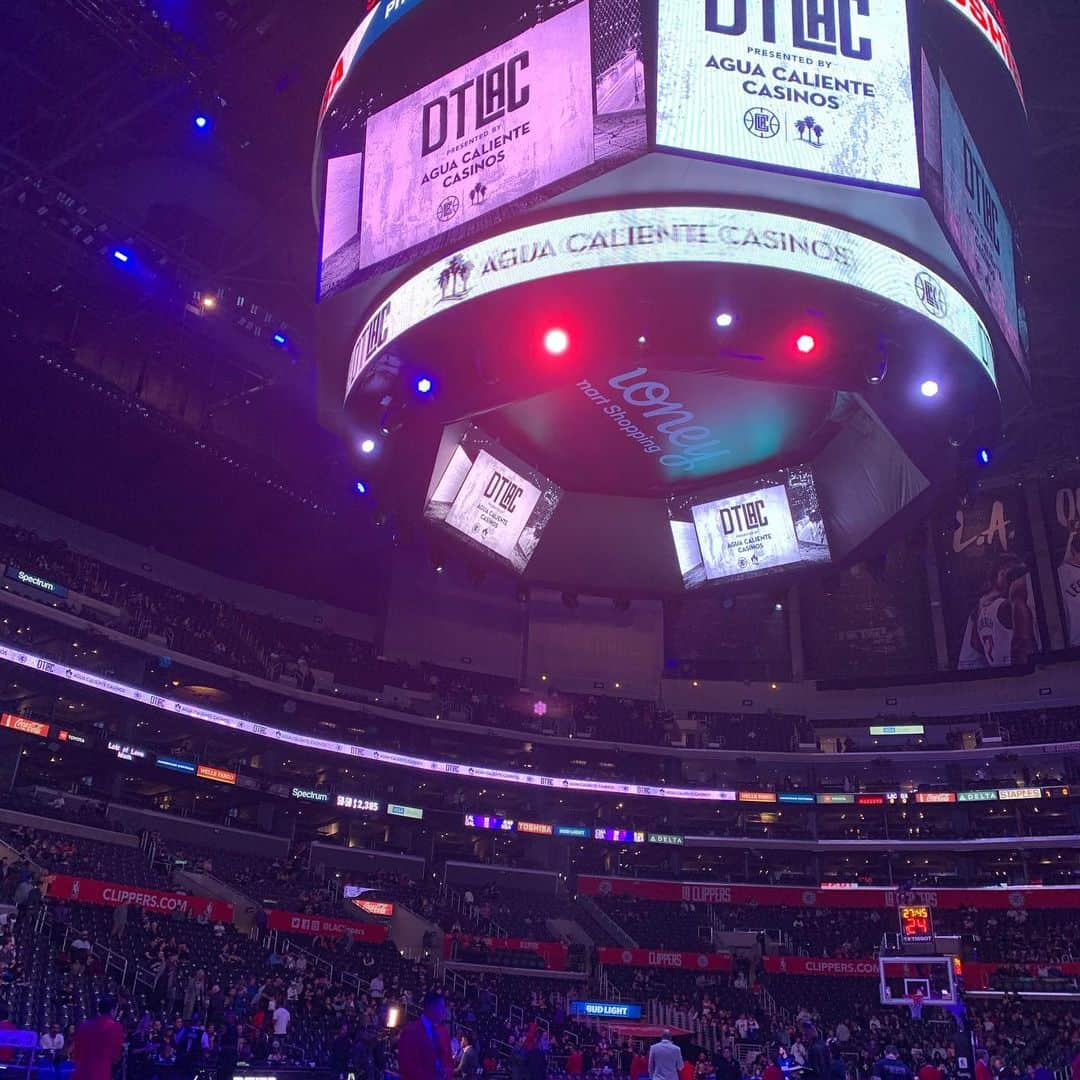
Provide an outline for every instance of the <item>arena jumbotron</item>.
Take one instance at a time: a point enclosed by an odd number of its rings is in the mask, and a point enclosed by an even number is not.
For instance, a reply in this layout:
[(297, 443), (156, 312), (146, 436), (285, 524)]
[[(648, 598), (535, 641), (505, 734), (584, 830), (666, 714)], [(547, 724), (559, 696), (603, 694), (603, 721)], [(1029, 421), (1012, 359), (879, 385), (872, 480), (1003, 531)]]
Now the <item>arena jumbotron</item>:
[[(430, 1), (373, 8), (342, 50), (323, 99), (312, 186), (322, 239), (320, 287), (324, 348), (344, 370), (349, 429), (373, 445), (364, 485), (386, 510), (426, 524), (530, 581), (554, 587), (663, 594), (855, 563), (882, 550), (955, 484), (960, 469), (1027, 400), (1027, 346), (1014, 233), (1027, 135), (1022, 86), (1004, 22), (991, 4), (781, 0), (561, 0), (480, 4), (463, 20), (459, 7)], [(610, 559), (611, 548), (631, 537), (637, 556), (631, 569)], [(418, 378), (434, 389), (418, 401)]]

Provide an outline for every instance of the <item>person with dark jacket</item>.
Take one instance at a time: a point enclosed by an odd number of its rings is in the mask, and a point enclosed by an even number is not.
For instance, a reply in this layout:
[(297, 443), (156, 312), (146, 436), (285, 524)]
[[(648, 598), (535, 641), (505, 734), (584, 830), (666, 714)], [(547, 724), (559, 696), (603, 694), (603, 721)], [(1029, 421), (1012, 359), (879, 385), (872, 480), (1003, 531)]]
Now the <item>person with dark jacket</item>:
[[(817, 1080), (831, 1080), (832, 1075), (831, 1060), (831, 1054), (827, 1045), (819, 1030), (812, 1023), (803, 1023), (802, 1040), (807, 1050), (806, 1065), (809, 1075)], [(881, 1080), (894, 1080), (894, 1078), (881, 1077)]]

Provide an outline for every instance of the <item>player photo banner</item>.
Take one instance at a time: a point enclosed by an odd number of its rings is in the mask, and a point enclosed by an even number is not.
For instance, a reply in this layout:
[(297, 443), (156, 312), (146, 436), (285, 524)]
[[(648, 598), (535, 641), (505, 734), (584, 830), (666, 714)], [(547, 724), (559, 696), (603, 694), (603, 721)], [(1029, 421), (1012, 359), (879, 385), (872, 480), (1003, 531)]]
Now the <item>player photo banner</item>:
[(657, 93), (657, 143), (671, 148), (839, 179), (915, 190), (920, 188), (906, 0), (876, 0), (873, 5), (842, 0), (660, 0)]
[(819, 678), (858, 678), (908, 675), (931, 671), (934, 665), (923, 545), (904, 539), (893, 544), (881, 559), (805, 580), (800, 586), (802, 593), (801, 607), (808, 670)]
[(648, 148), (639, 0), (473, 0), (465, 27), (459, 5), (443, 4), (426, 9), (421, 40), (402, 33), (400, 67), (380, 54), (366, 66), (359, 62), (326, 121), (322, 144), (325, 168), (320, 292), (323, 297), (432, 247), (449, 233), (458, 238), (490, 223), (500, 211), (538, 198), (644, 153)]
[(1068, 648), (1080, 648), (1080, 471), (1073, 471), (1057, 477), (1043, 480), (1043, 503), (1051, 558), (1054, 569), (1064, 622), (1065, 643)]
[(982, 491), (955, 502), (939, 521), (937, 537), (942, 578), (942, 602), (951, 664), (958, 670), (983, 670), (1029, 664), (1042, 647), (1033, 576), (1035, 563), (1032, 539), (1023, 492), (1018, 486), (994, 491)]

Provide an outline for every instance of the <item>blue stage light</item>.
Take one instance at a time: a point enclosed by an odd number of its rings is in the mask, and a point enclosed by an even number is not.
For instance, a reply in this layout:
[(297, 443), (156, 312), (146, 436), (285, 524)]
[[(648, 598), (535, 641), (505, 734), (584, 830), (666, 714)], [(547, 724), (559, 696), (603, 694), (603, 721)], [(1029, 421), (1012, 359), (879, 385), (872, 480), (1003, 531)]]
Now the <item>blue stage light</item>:
[(991, 451), (986, 448), (980, 448), (977, 452), (976, 457), (979, 464), (983, 466), (987, 466), (991, 463), (992, 457)]
[(355, 489), (358, 494), (362, 495), (367, 494), (368, 488), (365, 482), (361, 480), (357, 480), (355, 483)]
[(936, 397), (940, 389), (938, 382), (932, 379), (928, 379), (923, 381), (920, 387), (920, 391), (923, 396), (929, 398)]
[(124, 250), (118, 248), (113, 250), (112, 257), (117, 261), (125, 264), (130, 261), (130, 255)]
[(199, 114), (195, 116), (194, 121), (195, 127), (200, 130), (204, 130), (208, 128), (210, 124), (209, 118), (203, 114)]
[(287, 342), (287, 337), (281, 331), (274, 334), (272, 339), (274, 343), (280, 346), (284, 346)]
[(433, 382), (430, 378), (425, 376), (418, 379), (416, 383), (416, 389), (419, 394), (429, 394), (433, 389)]

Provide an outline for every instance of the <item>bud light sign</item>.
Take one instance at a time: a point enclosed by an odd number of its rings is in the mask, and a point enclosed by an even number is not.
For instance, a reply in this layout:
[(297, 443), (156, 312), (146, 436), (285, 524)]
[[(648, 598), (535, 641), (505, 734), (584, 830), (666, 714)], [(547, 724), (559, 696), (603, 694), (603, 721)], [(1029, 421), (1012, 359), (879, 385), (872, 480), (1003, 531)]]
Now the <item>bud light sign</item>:
[(660, 0), (658, 71), (657, 140), (661, 146), (839, 179), (916, 190), (919, 182), (906, 0)]

